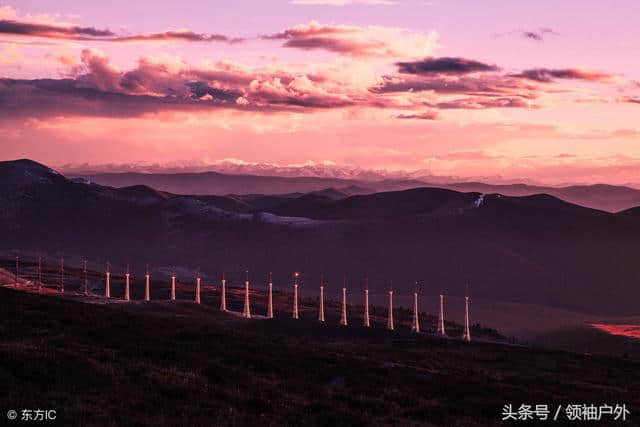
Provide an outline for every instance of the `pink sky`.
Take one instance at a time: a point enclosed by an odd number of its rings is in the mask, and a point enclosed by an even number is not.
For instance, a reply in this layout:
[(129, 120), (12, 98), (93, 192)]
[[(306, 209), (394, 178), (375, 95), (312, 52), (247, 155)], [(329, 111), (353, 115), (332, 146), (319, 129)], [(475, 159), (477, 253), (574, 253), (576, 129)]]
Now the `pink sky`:
[(253, 163), (291, 164), (326, 163), (392, 170), (428, 170), (437, 175), (533, 180), (545, 183), (640, 183), (640, 29), (640, 4), (634, 0), (611, 3), (571, 1), (559, 2), (376, 0), (187, 1), (183, 2), (125, 1), (98, 2), (21, 0), (0, 2), (0, 159), (27, 157), (55, 166), (70, 164), (176, 163), (211, 164), (225, 159)]

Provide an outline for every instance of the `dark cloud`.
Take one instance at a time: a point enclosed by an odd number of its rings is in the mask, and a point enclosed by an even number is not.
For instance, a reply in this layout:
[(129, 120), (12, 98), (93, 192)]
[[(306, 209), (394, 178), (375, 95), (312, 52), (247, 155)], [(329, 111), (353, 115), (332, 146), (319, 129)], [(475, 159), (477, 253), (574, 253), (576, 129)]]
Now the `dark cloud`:
[(344, 54), (364, 54), (364, 52), (379, 48), (383, 48), (385, 44), (381, 42), (363, 42), (361, 41), (357, 42), (345, 39), (340, 39), (318, 37), (298, 39), (287, 40), (282, 47), (297, 48), (305, 50), (324, 50)]
[(198, 42), (223, 42), (233, 44), (243, 42), (244, 38), (231, 38), (224, 35), (216, 34), (207, 34), (197, 33), (190, 31), (166, 31), (168, 32), (133, 35), (131, 36), (123, 36), (110, 39), (109, 41), (120, 42), (135, 42), (158, 41), (175, 41)]
[(606, 73), (576, 69), (555, 69), (538, 68), (525, 70), (518, 74), (510, 75), (513, 77), (517, 77), (544, 83), (552, 82), (556, 79), (574, 79), (590, 81), (605, 81), (610, 79), (612, 75)]
[(518, 76), (501, 75), (495, 72), (501, 70), (498, 66), (459, 57), (443, 57), (439, 58), (428, 58), (418, 61), (397, 63), (399, 74), (383, 76), (379, 84), (369, 89), (372, 93), (381, 94), (406, 93), (428, 91), (438, 94), (449, 95), (465, 95), (468, 97), (450, 101), (428, 104), (432, 108), (445, 109), (519, 108), (528, 108), (532, 106), (524, 100), (537, 98), (539, 87)]
[(86, 116), (123, 117), (139, 116), (148, 113), (158, 112), (166, 109), (179, 107), (178, 102), (183, 104), (184, 100), (146, 96), (134, 96), (118, 93), (100, 91), (93, 88), (81, 87), (75, 79), (47, 79), (29, 80), (1, 79), (0, 84), (0, 111), (2, 116), (7, 118), (16, 117)]
[(8, 119), (22, 117), (89, 116), (110, 117), (133, 117), (166, 111), (188, 111), (195, 112), (210, 111), (216, 108), (223, 108), (267, 113), (272, 112), (312, 111), (318, 109), (342, 108), (354, 105), (353, 101), (330, 96), (314, 95), (297, 96), (274, 92), (250, 92), (244, 95), (251, 101), (246, 103), (237, 102), (244, 93), (237, 91), (213, 88), (204, 82), (194, 82), (186, 83), (189, 93), (186, 97), (168, 95), (164, 96), (136, 95), (119, 92), (108, 92), (84, 86), (75, 79), (42, 79), (34, 80), (0, 79), (0, 117)]
[(313, 22), (309, 25), (300, 25), (275, 34), (259, 36), (265, 40), (285, 40), (283, 47), (299, 48), (306, 50), (322, 49), (342, 53), (346, 53), (361, 48), (360, 44), (348, 38), (349, 35), (357, 34), (361, 30), (356, 27), (336, 26), (325, 26)]
[(371, 88), (370, 92), (382, 94), (387, 93), (410, 92), (430, 91), (443, 94), (464, 94), (472, 96), (502, 96), (509, 95), (532, 99), (536, 97), (536, 87), (525, 83), (520, 79), (506, 76), (494, 75), (475, 77), (465, 76), (452, 78), (439, 76), (423, 78), (396, 76), (384, 76), (381, 83)]
[(67, 26), (62, 26), (46, 24), (24, 22), (8, 20), (0, 20), (0, 34), (6, 34), (55, 38), (63, 38), (70, 39), (92, 37), (111, 37), (115, 35), (113, 32), (107, 29), (101, 30), (91, 27)]
[(521, 31), (522, 36), (528, 39), (536, 41), (543, 41), (546, 35), (555, 35), (559, 34), (550, 28), (539, 28), (541, 29), (530, 31)]
[(63, 116), (86, 116), (127, 118), (168, 111), (182, 111), (189, 112), (210, 111), (217, 108), (222, 108), (261, 112), (289, 111), (287, 109), (274, 106), (245, 105), (229, 101), (234, 98), (229, 94), (212, 91), (219, 96), (209, 100), (204, 100), (193, 97), (135, 95), (101, 91), (93, 88), (81, 87), (76, 79), (40, 79), (34, 80), (0, 79), (0, 117), (5, 119), (58, 117)]
[(640, 104), (640, 97), (625, 97), (621, 99), (624, 102), (638, 104)]
[(438, 58), (427, 58), (422, 60), (409, 62), (400, 62), (396, 63), (399, 72), (406, 74), (424, 75), (443, 74), (453, 74), (458, 75), (479, 72), (484, 72), (497, 71), (500, 69), (496, 66), (483, 63), (478, 61), (457, 57), (442, 57)]
[(142, 42), (165, 41), (206, 42), (214, 42), (237, 43), (241, 42), (245, 39), (237, 38), (231, 38), (224, 35), (197, 33), (188, 30), (180, 31), (171, 31), (155, 33), (120, 36), (116, 35), (113, 31), (106, 29), (101, 30), (93, 27), (88, 27), (56, 25), (7, 20), (0, 20), (0, 34), (6, 34), (24, 36), (30, 36), (57, 39), (70, 39), (74, 40), (116, 42)]
[(437, 112), (427, 112), (423, 113), (407, 114), (402, 114), (395, 116), (398, 119), (408, 119), (429, 120), (436, 120), (440, 117), (439, 116)]
[(332, 36), (353, 34), (360, 31), (357, 27), (335, 26), (321, 25), (312, 23), (309, 25), (304, 25), (293, 27), (282, 32), (269, 35), (262, 35), (261, 38), (268, 40), (292, 40), (308, 38), (312, 38)]
[(220, 89), (212, 87), (205, 82), (199, 81), (194, 82), (185, 83), (190, 88), (193, 98), (202, 98), (208, 95), (214, 100), (225, 102), (234, 102), (243, 95), (240, 91)]
[(544, 39), (543, 38), (542, 34), (534, 32), (526, 31), (525, 31), (522, 33), (525, 38), (526, 38), (538, 41), (542, 41)]

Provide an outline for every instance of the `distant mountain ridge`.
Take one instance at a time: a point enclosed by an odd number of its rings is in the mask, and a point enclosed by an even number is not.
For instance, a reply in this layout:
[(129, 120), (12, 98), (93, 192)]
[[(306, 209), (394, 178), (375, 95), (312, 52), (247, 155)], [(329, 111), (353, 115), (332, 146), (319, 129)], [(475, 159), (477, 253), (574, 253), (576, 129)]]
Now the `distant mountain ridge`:
[(507, 196), (525, 196), (537, 194), (549, 194), (574, 204), (610, 212), (617, 212), (640, 206), (640, 190), (628, 187), (602, 184), (553, 187), (518, 184), (501, 185), (478, 182), (433, 182), (421, 179), (387, 178), (373, 181), (317, 176), (289, 176), (239, 175), (216, 172), (178, 173), (150, 173), (126, 172), (124, 173), (110, 173), (77, 175), (69, 174), (70, 178), (82, 178), (99, 184), (117, 187), (140, 185), (146, 185), (162, 191), (178, 194), (218, 195), (237, 194), (265, 194), (269, 195), (298, 193), (325, 192), (330, 189), (350, 195), (369, 194), (377, 192), (402, 190), (423, 187), (435, 187), (464, 192), (477, 192), (485, 194), (497, 193)]
[(525, 196), (537, 194), (549, 194), (569, 202), (610, 212), (619, 212), (633, 207), (640, 206), (640, 190), (628, 187), (603, 184), (583, 185), (576, 185), (564, 187), (548, 187), (523, 184), (498, 185), (475, 182), (444, 184), (440, 187), (461, 191), (475, 191), (485, 193), (498, 193), (509, 196)]
[(356, 166), (339, 165), (328, 162), (311, 163), (285, 166), (267, 163), (250, 163), (233, 160), (223, 160), (215, 162), (175, 162), (167, 164), (146, 164), (142, 163), (130, 164), (83, 165), (73, 164), (62, 165), (57, 169), (68, 175), (98, 175), (108, 173), (126, 173), (165, 174), (215, 172), (233, 175), (243, 175), (266, 176), (327, 178), (363, 181), (378, 181), (388, 179), (424, 179), (428, 177), (431, 182), (445, 181), (450, 182), (459, 181), (461, 178), (451, 177), (435, 177), (429, 170), (405, 171), (390, 171), (382, 169), (369, 169)]
[(214, 172), (162, 174), (149, 174), (133, 172), (90, 175), (69, 175), (70, 178), (82, 178), (95, 183), (115, 187), (125, 187), (137, 185), (145, 185), (159, 190), (177, 194), (218, 195), (237, 194), (241, 195), (252, 194), (261, 194), (266, 195), (319, 192), (329, 190), (343, 192), (347, 195), (385, 191), (399, 190), (424, 186), (424, 182), (413, 180), (386, 180), (370, 182), (336, 178), (263, 176), (249, 175), (233, 175)]

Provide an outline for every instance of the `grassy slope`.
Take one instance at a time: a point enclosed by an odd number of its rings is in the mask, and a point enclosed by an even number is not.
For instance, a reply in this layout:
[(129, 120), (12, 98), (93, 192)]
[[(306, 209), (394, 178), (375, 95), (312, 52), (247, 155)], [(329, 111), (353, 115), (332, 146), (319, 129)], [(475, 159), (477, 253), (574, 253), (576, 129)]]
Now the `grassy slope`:
[(270, 321), (249, 321), (187, 302), (142, 304), (86, 304), (50, 296), (41, 296), (0, 289), (0, 360), (1, 408), (55, 408), (62, 412), (66, 425), (312, 425), (498, 425), (504, 403), (627, 403), (633, 416), (640, 408), (640, 363), (626, 360), (480, 343), (465, 344), (459, 341), (412, 335), (405, 328), (390, 333), (378, 324), (370, 329), (334, 326), (337, 314), (332, 311), (325, 326), (311, 320), (315, 313), (307, 311), (300, 322), (283, 317)]

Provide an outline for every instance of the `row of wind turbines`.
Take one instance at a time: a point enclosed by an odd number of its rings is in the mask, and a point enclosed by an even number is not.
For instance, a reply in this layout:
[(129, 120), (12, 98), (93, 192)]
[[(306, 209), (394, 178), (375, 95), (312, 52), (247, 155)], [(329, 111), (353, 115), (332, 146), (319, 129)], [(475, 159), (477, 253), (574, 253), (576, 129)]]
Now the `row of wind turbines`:
[[(420, 321), (418, 299), (418, 287), (416, 282), (413, 294), (413, 313), (411, 331), (420, 333)], [(292, 319), (299, 319), (299, 272), (294, 272)], [(247, 270), (244, 291), (244, 304), (242, 316), (248, 319), (252, 318), (250, 295), (250, 288), (249, 273)], [(444, 294), (439, 294), (439, 310), (437, 328), (437, 335), (446, 336), (444, 310)], [(469, 310), (470, 297), (465, 295), (464, 325), (462, 339), (471, 342)], [(342, 296), (340, 325), (348, 326), (346, 277), (342, 289)], [(368, 279), (366, 280), (364, 291), (364, 304), (363, 327), (370, 327)], [(323, 278), (321, 277), (319, 293), (318, 321), (325, 322), (324, 292), (325, 286)], [(266, 318), (274, 318), (273, 299), (273, 280), (270, 272), (268, 284), (268, 298)], [(394, 330), (393, 288), (388, 291), (388, 300), (387, 329)], [(226, 278), (223, 273), (221, 281), (221, 287), (220, 310), (228, 313), (227, 302)], [(145, 274), (144, 301), (151, 301), (151, 278), (148, 265), (147, 264)], [(125, 275), (124, 301), (131, 301), (131, 275), (128, 264)], [(111, 299), (111, 273), (110, 264), (107, 264), (105, 275), (105, 299)], [(195, 304), (201, 304), (201, 278), (199, 272), (196, 276), (195, 293)], [(170, 301), (176, 301), (176, 284), (177, 278), (175, 272), (171, 276)], [(88, 297), (87, 263), (85, 259), (83, 267), (84, 281), (84, 295)], [(61, 293), (64, 293), (64, 261), (60, 262), (60, 277)], [(38, 282), (42, 287), (42, 266), (41, 259), (38, 259)], [(18, 285), (18, 257), (16, 257), (16, 288)]]

